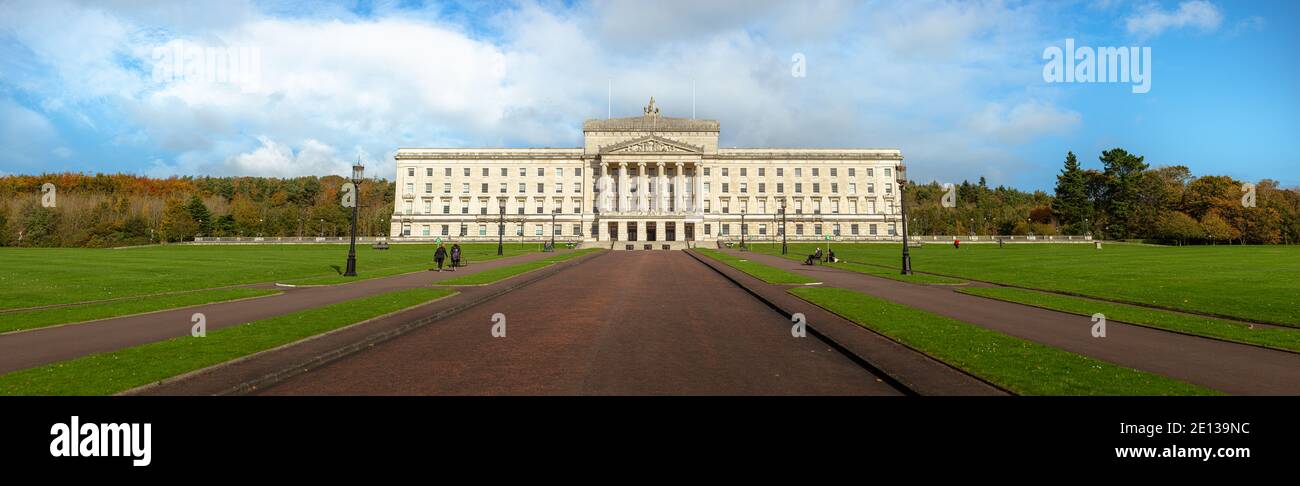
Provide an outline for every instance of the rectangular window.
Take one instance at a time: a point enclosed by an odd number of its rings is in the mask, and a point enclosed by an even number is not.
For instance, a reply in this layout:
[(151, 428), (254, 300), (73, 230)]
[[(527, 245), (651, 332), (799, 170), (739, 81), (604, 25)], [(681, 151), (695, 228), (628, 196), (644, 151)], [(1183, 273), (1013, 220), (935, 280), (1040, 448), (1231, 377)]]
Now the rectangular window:
[(779, 195), (784, 193), (784, 184), (782, 183), (777, 183), (776, 186), (776, 191)]
[(813, 183), (812, 186), (812, 191), (815, 195), (820, 193), (820, 184), (818, 183)]
[(837, 169), (835, 168), (830, 168), (830, 176), (832, 177), (836, 177), (837, 175)]
[(868, 168), (867, 167), (866, 172), (867, 177), (874, 177), (874, 169), (872, 168)]
[(422, 211), (426, 214), (431, 214), (432, 212), (432, 201), (427, 199), (425, 200), (424, 201), (424, 211)]
[(711, 173), (710, 167), (704, 167), (703, 172), (703, 176), (710, 176), (710, 171)]
[(427, 168), (426, 169), (426, 177), (433, 177), (433, 173), (434, 169), (431, 167)]
[(708, 195), (711, 191), (711, 184), (708, 182), (704, 182), (703, 185), (703, 193)]
[(814, 235), (822, 235), (822, 224), (814, 224)]
[(558, 178), (562, 178), (563, 176), (563, 168), (556, 168), (555, 171), (555, 177)]
[(857, 224), (851, 224), (850, 228), (850, 232), (852, 236), (858, 236), (859, 234), (859, 225)]
[(870, 236), (876, 236), (878, 233), (877, 225), (875, 224), (871, 224), (868, 226), (869, 232)]
[(450, 203), (448, 202), (444, 202), (442, 208), (442, 214), (450, 214)]
[(795, 168), (795, 177), (801, 177), (802, 175), (802, 168), (797, 168), (799, 167)]
[(449, 235), (449, 225), (441, 225), (441, 230), (440, 235), (445, 236)]
[(767, 233), (767, 229), (766, 224), (759, 224), (758, 227), (758, 233), (760, 236), (768, 234)]
[(729, 169), (725, 167), (724, 166), (721, 170), (721, 176), (724, 177), (728, 177), (729, 175)]
[(888, 232), (890, 236), (896, 236), (896, 228), (895, 223), (889, 223), (888, 226)]
[(503, 177), (507, 177), (508, 175), (508, 169), (503, 167), (503, 168), (500, 169), (500, 176)]
[(408, 177), (414, 177), (415, 169), (413, 168), (408, 168)]
[(852, 214), (858, 214), (858, 208), (856, 199), (851, 199), (849, 202), (849, 213)]
[(452, 173), (451, 172), (451, 167), (447, 167), (445, 168), (444, 169), (444, 177), (451, 177)]
[(431, 183), (426, 183), (425, 186), (424, 192), (427, 193), (432, 193), (433, 188), (433, 184)]
[(537, 183), (537, 193), (542, 194), (545, 192), (544, 183)]
[(783, 177), (783, 168), (777, 168), (776, 171), (776, 175), (779, 177)]
[(804, 225), (802, 224), (796, 224), (795, 227), (796, 232), (795, 233), (796, 235), (801, 236), (804, 234)]
[(503, 193), (501, 194), (507, 193), (507, 183), (503, 182), (499, 184), (499, 193)]
[(711, 212), (711, 200), (704, 200), (703, 203), (703, 212), (707, 214)]
[(481, 183), (481, 188), (480, 192), (485, 194), (489, 192), (489, 188), (488, 183)]
[(721, 224), (721, 230), (720, 235), (725, 236), (729, 235), (730, 233), (730, 225), (728, 224)]
[(797, 195), (802, 193), (802, 183), (795, 183), (795, 186), (794, 191)]
[(482, 177), (488, 177), (489, 175), (489, 168), (485, 167), (481, 168), (481, 173)]
[(766, 192), (765, 189), (765, 183), (761, 182), (759, 183), (758, 184), (758, 193), (762, 194)]
[(818, 177), (819, 175), (819, 169), (817, 168), (812, 168), (812, 176), (814, 177)]
[(518, 183), (518, 193), (525, 193), (526, 191), (526, 183), (522, 182)]
[(723, 182), (721, 186), (721, 191), (724, 195), (725, 194), (729, 193), (729, 183), (725, 182)]
[(833, 200), (831, 201), (832, 205), (832, 214), (839, 214), (839, 201), (837, 200)]
[(486, 236), (487, 232), (487, 226), (484, 224), (480, 224), (478, 228), (478, 235), (481, 236)]
[(856, 183), (849, 183), (848, 189), (849, 187), (849, 189), (848, 193), (851, 195), (855, 195), (856, 193)]
[(743, 182), (739, 184), (740, 193), (744, 194), (747, 193), (747, 183)]
[(760, 177), (764, 177), (765, 175), (765, 168), (758, 168), (758, 176)]
[(704, 224), (704, 235), (711, 235), (711, 224)]
[(838, 194), (838, 183), (831, 183), (831, 193), (834, 194)]
[(742, 177), (746, 177), (747, 175), (747, 168), (742, 167), (741, 169), (740, 167), (740, 176)]
[(427, 225), (422, 225), (421, 229), (422, 233), (422, 236), (430, 236), (430, 227)]
[(855, 177), (856, 175), (855, 168), (848, 168), (848, 176), (851, 177)]
[(841, 225), (837, 223), (832, 225), (832, 235), (835, 236), (841, 236)]
[(471, 170), (469, 167), (465, 167), (462, 172), (464, 177), (469, 177), (471, 174)]
[(470, 191), (470, 184), (468, 183), (462, 183), (462, 194), (468, 194)]
[(891, 177), (891, 169), (889, 168), (884, 168), (883, 176), (887, 178)]
[(443, 192), (445, 194), (450, 194), (451, 192), (451, 183), (444, 183)]
[(874, 183), (868, 183), (867, 186), (867, 192), (870, 196), (875, 194), (875, 188)]

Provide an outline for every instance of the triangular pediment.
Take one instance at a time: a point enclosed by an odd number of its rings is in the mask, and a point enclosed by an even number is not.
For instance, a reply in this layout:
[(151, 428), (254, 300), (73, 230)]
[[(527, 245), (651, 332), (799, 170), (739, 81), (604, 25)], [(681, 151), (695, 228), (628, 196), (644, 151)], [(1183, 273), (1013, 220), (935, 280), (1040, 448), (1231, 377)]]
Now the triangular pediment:
[(645, 153), (662, 154), (669, 153), (694, 154), (703, 153), (703, 148), (678, 141), (654, 135), (650, 135), (601, 147), (600, 154)]

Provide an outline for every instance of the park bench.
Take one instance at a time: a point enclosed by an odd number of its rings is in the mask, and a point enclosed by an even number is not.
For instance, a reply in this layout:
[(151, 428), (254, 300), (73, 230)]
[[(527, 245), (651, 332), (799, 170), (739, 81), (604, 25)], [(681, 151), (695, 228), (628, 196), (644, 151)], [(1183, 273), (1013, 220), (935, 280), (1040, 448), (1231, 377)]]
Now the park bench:
[(381, 242), (376, 242), (372, 244), (372, 249), (381, 250), (385, 250), (389, 249), (389, 243), (385, 241), (379, 241)]
[(909, 240), (908, 245), (911, 248), (919, 248), (923, 246), (923, 242), (916, 240)]

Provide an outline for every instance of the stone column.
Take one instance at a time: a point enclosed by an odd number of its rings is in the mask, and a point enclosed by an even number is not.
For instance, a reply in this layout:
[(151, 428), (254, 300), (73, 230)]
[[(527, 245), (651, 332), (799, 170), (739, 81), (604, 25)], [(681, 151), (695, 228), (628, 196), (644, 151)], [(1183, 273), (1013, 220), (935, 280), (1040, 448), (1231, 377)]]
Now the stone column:
[(628, 191), (627, 168), (627, 162), (618, 162), (618, 175), (617, 198), (616, 206), (618, 212), (626, 212), (628, 204), (627, 197)]
[(657, 213), (662, 214), (667, 212), (666, 204), (668, 201), (668, 194), (666, 190), (667, 181), (666, 172), (666, 165), (663, 161), (656, 164), (657, 170), (656, 179), (655, 183), (656, 187), (655, 198), (655, 208)]
[(648, 210), (647, 186), (646, 181), (646, 162), (639, 162), (638, 165), (637, 188), (636, 186), (638, 211), (643, 213)]
[(706, 196), (703, 192), (702, 162), (697, 161), (694, 168), (693, 173), (694, 182), (693, 187), (693, 213), (702, 214), (703, 208), (703, 201)]
[(674, 198), (673, 209), (679, 213), (683, 211), (685, 197), (684, 184), (684, 173), (683, 175), (684, 166), (684, 162), (675, 162), (675, 174), (673, 187), (674, 191)]

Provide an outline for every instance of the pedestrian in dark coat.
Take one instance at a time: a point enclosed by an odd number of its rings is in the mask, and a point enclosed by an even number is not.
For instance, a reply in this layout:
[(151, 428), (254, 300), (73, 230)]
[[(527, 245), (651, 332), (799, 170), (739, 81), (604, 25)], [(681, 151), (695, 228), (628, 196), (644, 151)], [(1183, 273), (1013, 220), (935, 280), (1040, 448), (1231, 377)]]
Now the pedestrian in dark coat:
[(453, 244), (450, 254), (451, 258), (451, 271), (455, 271), (455, 267), (460, 266), (461, 256), (461, 249), (458, 244)]
[(434, 258), (436, 262), (438, 271), (442, 271), (442, 267), (447, 256), (447, 251), (445, 247), (440, 244), (437, 248), (435, 252)]

